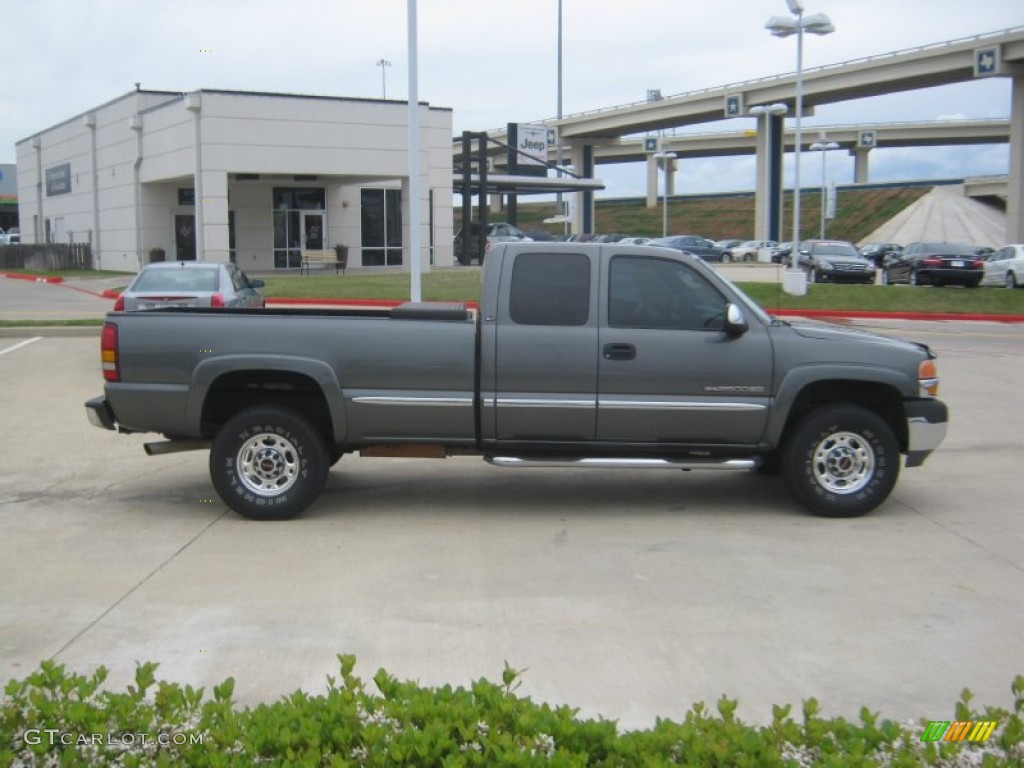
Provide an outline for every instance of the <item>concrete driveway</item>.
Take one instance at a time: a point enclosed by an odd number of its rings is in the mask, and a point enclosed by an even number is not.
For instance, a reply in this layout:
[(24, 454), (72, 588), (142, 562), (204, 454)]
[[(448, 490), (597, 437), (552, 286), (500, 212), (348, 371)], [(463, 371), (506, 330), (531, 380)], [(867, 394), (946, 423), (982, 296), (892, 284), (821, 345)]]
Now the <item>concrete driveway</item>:
[(431, 461), (346, 458), (333, 470), (322, 498), (298, 521), (251, 523), (226, 510), (211, 490), (204, 452), (149, 458), (142, 453), (143, 436), (120, 436), (89, 427), (81, 403), (102, 391), (96, 338), (0, 339), (0, 423), (4, 460), (0, 474), (0, 681), (29, 674), (46, 657), (85, 672), (105, 663), (116, 687), (129, 682), (136, 660), (159, 661), (161, 677), (208, 686), (234, 675), (240, 702), (270, 701), (296, 689), (322, 692), (326, 675), (336, 673), (335, 653), (355, 653), (366, 680), (380, 667), (426, 684), (466, 684), (482, 675), (498, 680), (504, 661), (527, 670), (521, 693), (644, 728), (660, 715), (679, 719), (692, 702), (734, 695), (746, 720), (769, 721), (772, 705), (817, 696), (828, 713), (854, 717), (862, 704), (893, 718), (949, 719), (961, 688), (971, 687), (980, 702), (1011, 706), (1009, 682), (1024, 669), (1024, 534), (1017, 478), (1024, 448), (1015, 383), (1024, 379), (1024, 328), (996, 324), (908, 323), (895, 330), (939, 350), (943, 396), (952, 407), (952, 434), (924, 468), (905, 471), (892, 498), (870, 517), (824, 521), (801, 512), (777, 481), (751, 475), (494, 469), (474, 459)]

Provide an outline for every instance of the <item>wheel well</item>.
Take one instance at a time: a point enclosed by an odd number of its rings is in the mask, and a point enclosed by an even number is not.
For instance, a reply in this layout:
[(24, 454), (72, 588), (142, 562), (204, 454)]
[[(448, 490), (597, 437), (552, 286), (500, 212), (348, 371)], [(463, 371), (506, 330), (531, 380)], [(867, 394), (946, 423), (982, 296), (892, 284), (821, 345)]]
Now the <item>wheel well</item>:
[(835, 380), (826, 380), (807, 385), (797, 396), (790, 410), (780, 443), (784, 443), (792, 429), (806, 414), (820, 406), (835, 403), (843, 403), (859, 405), (875, 413), (887, 422), (898, 442), (902, 451), (907, 451), (908, 435), (902, 396), (895, 388), (884, 384), (861, 381)]
[(322, 432), (329, 444), (333, 444), (333, 429), (328, 404), (321, 388), (311, 377), (293, 372), (256, 370), (233, 371), (216, 379), (208, 391), (203, 406), (201, 418), (201, 429), (204, 436), (212, 438), (223, 424), (242, 410), (259, 405), (273, 405), (287, 407), (307, 417), (312, 425)]

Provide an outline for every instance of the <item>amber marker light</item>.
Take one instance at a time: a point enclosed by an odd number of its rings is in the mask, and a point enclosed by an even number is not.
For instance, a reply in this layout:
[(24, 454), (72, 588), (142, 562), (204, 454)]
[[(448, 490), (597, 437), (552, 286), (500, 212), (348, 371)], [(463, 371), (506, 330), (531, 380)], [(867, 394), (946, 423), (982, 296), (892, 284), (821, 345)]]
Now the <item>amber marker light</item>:
[(939, 379), (937, 371), (937, 367), (934, 360), (931, 359), (920, 362), (918, 375), (919, 383), (919, 393), (921, 397), (933, 397), (937, 396), (939, 388)]

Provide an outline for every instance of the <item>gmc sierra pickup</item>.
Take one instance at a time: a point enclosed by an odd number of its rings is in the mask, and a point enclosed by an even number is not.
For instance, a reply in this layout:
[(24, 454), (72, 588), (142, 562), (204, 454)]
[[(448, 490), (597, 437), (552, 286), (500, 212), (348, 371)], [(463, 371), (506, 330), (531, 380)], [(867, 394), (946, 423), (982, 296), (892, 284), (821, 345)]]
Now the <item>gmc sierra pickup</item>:
[(547, 466), (752, 470), (779, 472), (796, 499), (816, 514), (833, 517), (863, 515), (888, 498), (902, 463), (918, 467), (945, 436), (948, 409), (936, 397), (938, 381), (934, 356), (924, 345), (822, 324), (790, 324), (771, 317), (701, 260), (673, 249), (586, 243), (496, 243), (483, 268), (479, 310), (459, 304), (408, 303), (385, 311), (189, 308), (109, 313), (101, 333), (104, 395), (85, 404), (94, 425), (123, 432), (161, 432), (168, 441), (146, 444), (149, 454), (209, 447), (211, 480), (224, 502), (244, 516), (260, 520), (294, 518), (317, 499), (331, 466), (345, 454), (434, 457), (473, 453), (500, 467)]

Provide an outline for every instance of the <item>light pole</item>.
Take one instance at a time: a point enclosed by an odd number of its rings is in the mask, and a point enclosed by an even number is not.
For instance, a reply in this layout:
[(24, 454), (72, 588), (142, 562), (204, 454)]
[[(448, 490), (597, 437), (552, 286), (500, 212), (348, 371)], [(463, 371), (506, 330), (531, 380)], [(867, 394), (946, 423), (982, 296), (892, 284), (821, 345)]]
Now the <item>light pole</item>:
[(765, 201), (763, 211), (764, 220), (763, 240), (767, 241), (772, 240), (772, 200), (776, 192), (773, 188), (771, 170), (773, 158), (771, 128), (771, 116), (783, 115), (789, 110), (785, 104), (775, 103), (767, 105), (759, 105), (749, 108), (749, 114), (764, 118), (765, 130), (764, 185), (764, 197)]
[(821, 140), (810, 145), (809, 150), (821, 152), (821, 167), (822, 171), (821, 186), (821, 220), (820, 235), (821, 239), (825, 239), (826, 235), (826, 157), (825, 153), (830, 150), (839, 149), (839, 144), (832, 141), (825, 141), (825, 136), (821, 133)]
[(375, 65), (381, 68), (382, 76), (382, 98), (386, 100), (386, 69), (392, 66), (391, 62), (383, 58), (374, 63)]
[(803, 107), (803, 36), (805, 31), (822, 36), (836, 30), (826, 14), (812, 14), (805, 17), (802, 0), (787, 0), (788, 8), (795, 18), (772, 16), (764, 26), (775, 36), (782, 38), (797, 34), (797, 55), (795, 109), (794, 180), (793, 244), (788, 267), (795, 270), (800, 240), (800, 176), (801, 122)]
[(677, 154), (673, 152), (657, 152), (652, 156), (663, 163), (664, 175), (663, 214), (663, 228), (662, 237), (667, 237), (668, 217), (668, 176), (670, 169), (670, 162), (677, 158)]

